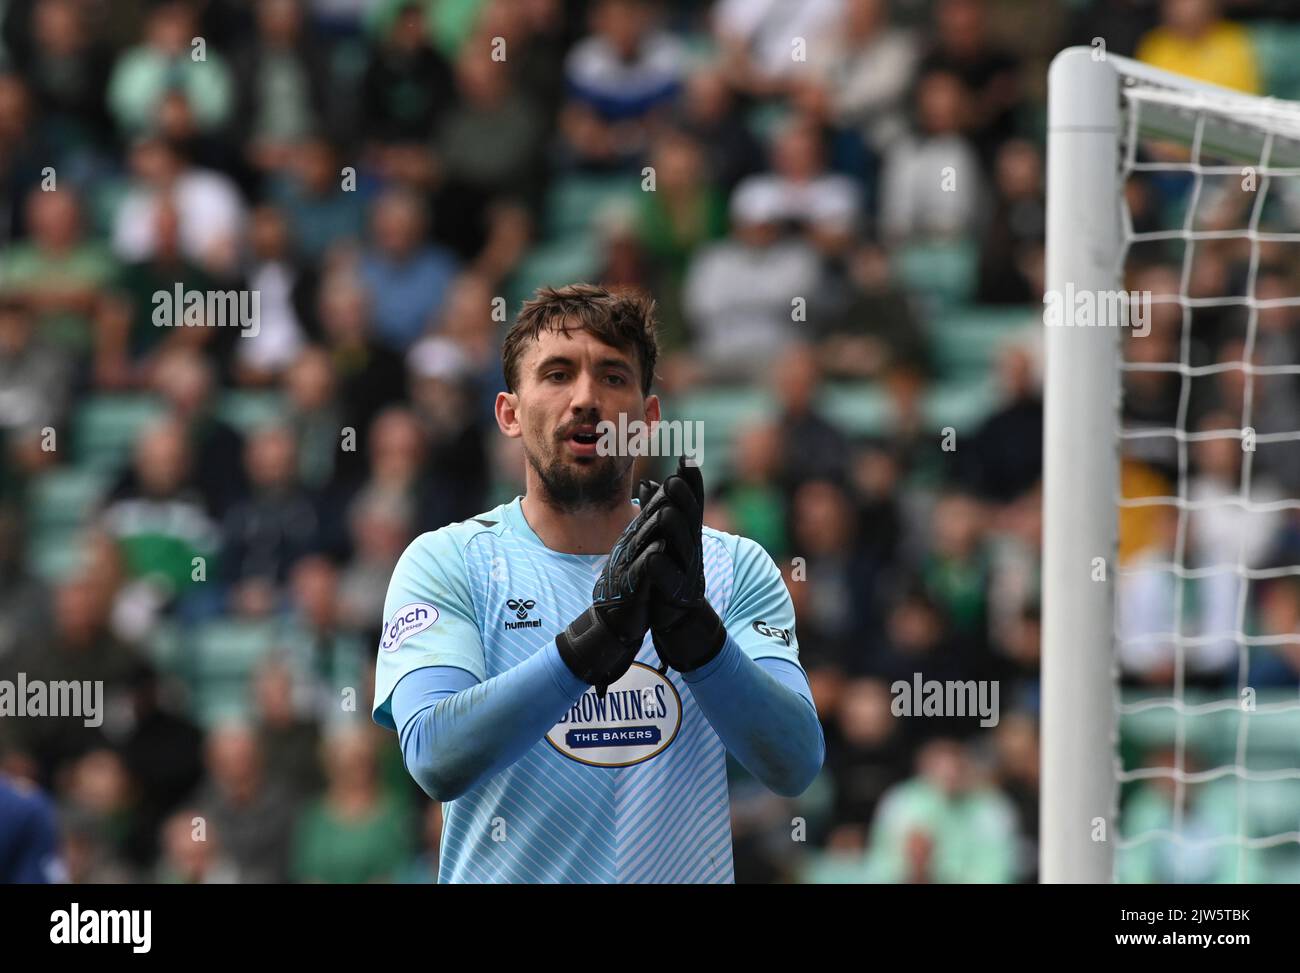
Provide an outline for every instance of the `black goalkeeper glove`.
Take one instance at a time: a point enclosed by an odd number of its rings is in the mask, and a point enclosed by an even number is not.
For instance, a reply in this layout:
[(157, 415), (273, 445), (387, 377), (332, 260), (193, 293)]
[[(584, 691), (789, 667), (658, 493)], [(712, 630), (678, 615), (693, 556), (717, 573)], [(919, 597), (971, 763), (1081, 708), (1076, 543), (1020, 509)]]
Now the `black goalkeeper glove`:
[(661, 661), (660, 673), (665, 673), (670, 666), (684, 673), (700, 668), (716, 657), (725, 643), (726, 631), (722, 621), (706, 600), (702, 542), (704, 492), (702, 474), (697, 466), (688, 466), (682, 458), (675, 472), (661, 484), (643, 480), (638, 492), (643, 506), (652, 511), (649, 523), (665, 547), (666, 557), (657, 558), (652, 567), (652, 578), (655, 590), (651, 598), (650, 621), (654, 644)]
[(603, 697), (608, 687), (627, 672), (639, 651), (649, 626), (650, 597), (652, 590), (651, 573), (663, 573), (668, 567), (665, 554), (666, 544), (656, 536), (652, 524), (657, 513), (665, 504), (661, 502), (644, 507), (617, 541), (593, 590), (592, 605), (557, 636), (556, 641), (562, 659), (576, 677), (596, 687), (599, 695)]

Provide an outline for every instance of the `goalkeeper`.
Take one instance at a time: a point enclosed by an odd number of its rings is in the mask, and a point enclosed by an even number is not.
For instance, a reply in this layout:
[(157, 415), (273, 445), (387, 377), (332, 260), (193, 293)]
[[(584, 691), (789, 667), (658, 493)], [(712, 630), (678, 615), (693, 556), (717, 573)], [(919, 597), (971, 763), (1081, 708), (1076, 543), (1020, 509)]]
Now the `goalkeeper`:
[(477, 517), (421, 535), (403, 553), (390, 582), (378, 650), (373, 718), (398, 733), (406, 767), (427, 794), (445, 804), (439, 882), (733, 882), (726, 752), (778, 794), (794, 796), (806, 789), (821, 767), (825, 745), (807, 679), (799, 664), (791, 601), (775, 563), (754, 541), (703, 527), (702, 471), (684, 462), (661, 484), (643, 482), (632, 502), (633, 455), (600, 439), (603, 422), (659, 421), (660, 403), (650, 391), (657, 351), (651, 303), (582, 284), (543, 290), (524, 306), (502, 347), (506, 390), (497, 397), (496, 416), (503, 435), (520, 440), (526, 460), (526, 494)]

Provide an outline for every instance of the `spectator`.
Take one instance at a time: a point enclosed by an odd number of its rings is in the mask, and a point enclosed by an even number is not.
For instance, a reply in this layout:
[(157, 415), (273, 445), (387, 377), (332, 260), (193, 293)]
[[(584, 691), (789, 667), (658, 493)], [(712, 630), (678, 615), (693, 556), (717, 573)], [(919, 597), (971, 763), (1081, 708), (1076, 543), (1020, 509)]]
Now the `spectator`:
[[(295, 683), (294, 668), (285, 660), (273, 656), (263, 660), (255, 672), (253, 689), (258, 740), (267, 776), (283, 785), (295, 806), (301, 806), (319, 792), (323, 784), (323, 776), (318, 762), (319, 732), (314, 713), (315, 699), (303, 700), (297, 698), (296, 688), (306, 688), (304, 679)], [(304, 558), (300, 565), (310, 565), (316, 559)], [(295, 569), (295, 589), (298, 582), (298, 573)], [(332, 568), (324, 561), (325, 566), (332, 572)]]
[(827, 171), (821, 144), (821, 134), (810, 120), (797, 118), (780, 131), (773, 145), (773, 172), (747, 177), (736, 189), (737, 198), (746, 193), (769, 198), (778, 222), (797, 226), (821, 252), (831, 254), (842, 252), (849, 243), (860, 219), (861, 203), (859, 189), (849, 177)]
[(40, 189), (46, 174), (44, 169), (57, 154), (41, 126), (34, 124), (30, 91), (20, 77), (0, 71), (0, 200), (0, 238), (8, 243), (26, 235), (24, 208), (31, 193)]
[(972, 442), (958, 454), (966, 460), (965, 480), (977, 495), (993, 501), (1005, 503), (1024, 493), (1040, 479), (1042, 467), (1043, 402), (1031, 352), (1019, 346), (1008, 346), (999, 356), (997, 369), (1004, 404), (985, 420), (975, 433)]
[(741, 116), (736, 99), (720, 68), (703, 65), (688, 76), (675, 115), (676, 124), (702, 148), (706, 155), (708, 179), (719, 191), (729, 196), (741, 179), (759, 169), (763, 156), (763, 149)]
[[(39, 774), (38, 783), (53, 784), (57, 772), (82, 755), (104, 748), (104, 721), (107, 714), (128, 709), (128, 678), (138, 660), (137, 649), (114, 633), (111, 623), (112, 602), (100, 585), (88, 574), (72, 574), (54, 585), (50, 630), (46, 639), (26, 643), (13, 658), (14, 672), (23, 672), (30, 681), (102, 684), (102, 697), (96, 700), (98, 724), (89, 714), (93, 692), (84, 702), (88, 714), (86, 719), (32, 719), (13, 721), (14, 746), (31, 757)], [(115, 766), (105, 773), (117, 774)]]
[[(1211, 412), (1197, 427), (1202, 432), (1217, 431), (1221, 435), (1197, 441), (1191, 448), (1195, 471), (1187, 487), (1188, 500), (1195, 506), (1186, 515), (1189, 566), (1205, 568), (1239, 565), (1246, 569), (1264, 567), (1281, 532), (1282, 512), (1268, 507), (1284, 499), (1283, 491), (1257, 470), (1243, 480), (1242, 469), (1245, 454), (1229, 414)], [(1219, 570), (1196, 581), (1197, 602), (1201, 606), (1199, 630), (1207, 639), (1218, 636), (1214, 641), (1186, 647), (1199, 671), (1217, 671), (1223, 675), (1237, 663), (1239, 637), (1233, 634), (1242, 627), (1239, 601), (1247, 595), (1241, 589), (1248, 582), (1235, 571)], [(1253, 510), (1242, 502), (1263, 507)]]
[(297, 143), (311, 132), (324, 128), (329, 120), (328, 89), (329, 78), (328, 49), (310, 34), (304, 23), (303, 0), (265, 0), (256, 6), (256, 35), (236, 50), (231, 63), (236, 82), (235, 99), (236, 142), (246, 147), (247, 162), (261, 171), (277, 171), (291, 166)]
[(228, 277), (237, 269), (238, 245), (245, 221), (245, 207), (236, 185), (229, 178), (217, 172), (192, 166), (181, 154), (177, 146), (159, 138), (145, 137), (133, 144), (130, 155), (133, 183), (117, 210), (113, 233), (113, 249), (120, 259), (130, 262), (144, 261), (157, 253), (162, 244), (158, 234), (157, 211), (169, 203), (176, 208), (180, 249), (184, 256), (218, 278)]
[(449, 251), (427, 243), (422, 201), (413, 194), (393, 189), (380, 197), (372, 208), (372, 243), (361, 255), (357, 274), (369, 291), (376, 338), (395, 351), (406, 351), (437, 315), (457, 270), (457, 262)]
[[(405, 394), (405, 372), (400, 355), (373, 339), (371, 333), (369, 296), (359, 282), (349, 276), (339, 275), (327, 279), (322, 286), (318, 302), (322, 331), (338, 385), (338, 399), (343, 409), (344, 429), (352, 429), (355, 437), (368, 429), (375, 415), (386, 405), (401, 400)], [(355, 445), (345, 449), (339, 460), (345, 461), (358, 455)]]
[[(167, 407), (171, 418), (182, 426), (190, 452), (192, 485), (200, 491), (211, 515), (218, 518), (223, 517), (231, 505), (247, 494), (247, 480), (243, 465), (244, 448), (241, 434), (218, 414), (215, 398), (217, 375), (205, 359), (193, 349), (177, 348), (159, 356), (153, 367), (152, 387)], [(199, 328), (180, 332), (212, 330)]]
[(215, 559), (219, 541), (218, 530), (202, 492), (195, 486), (194, 463), (185, 428), (178, 419), (158, 419), (142, 433), (135, 445), (133, 466), (113, 491), (101, 516), (103, 525), (122, 547), (130, 576), (148, 583), (156, 590), (159, 601), (165, 603), (186, 593), (196, 579), (206, 578), (207, 568), (196, 574), (196, 564)]
[(965, 90), (966, 97), (962, 117), (968, 120), (967, 132), (985, 161), (991, 161), (997, 146), (1014, 134), (1016, 125), (1015, 108), (1022, 98), (1020, 60), (1015, 54), (991, 41), (986, 0), (940, 0), (935, 9), (935, 42), (919, 64), (918, 73), (922, 76), (938, 71), (956, 76)]
[(990, 222), (981, 247), (979, 278), (976, 300), (982, 303), (1003, 304), (1027, 304), (1037, 300), (1042, 291), (1033, 284), (1043, 273), (1037, 267), (1043, 260), (1046, 220), (1046, 204), (1043, 183), (1043, 160), (1036, 147), (1026, 139), (1012, 139), (998, 149), (995, 162), (994, 190), (996, 195)]
[(406, 2), (401, 4), (386, 34), (372, 49), (361, 82), (362, 103), (366, 106), (360, 129), (382, 164), (392, 154), (388, 151), (426, 140), (454, 100), (454, 82), (452, 70), (442, 55), (429, 44), (425, 28), (425, 16), (418, 3)]
[(941, 739), (931, 742), (917, 758), (918, 775), (890, 789), (882, 799), (872, 827), (866, 869), (868, 881), (899, 883), (967, 882), (1004, 883), (1016, 880), (1021, 869), (1015, 837), (1015, 809), (1007, 797), (984, 779), (963, 744)]
[(105, 99), (112, 63), (112, 52), (89, 27), (86, 8), (72, 0), (39, 0), (31, 6), (31, 44), (20, 49), (17, 64), (24, 77), (30, 80), (33, 95), (60, 154), (71, 156), (107, 149), (111, 146), (112, 130)]
[(154, 249), (141, 259), (126, 263), (116, 277), (114, 289), (100, 315), (100, 332), (104, 339), (96, 363), (97, 384), (108, 389), (146, 385), (151, 361), (165, 349), (195, 341), (190, 329), (171, 327), (175, 319), (168, 319), (159, 327), (157, 294), (172, 294), (178, 284), (184, 292), (208, 293), (218, 288), (218, 280), (182, 252), (180, 214), (171, 199), (162, 199), (152, 213)]
[(319, 514), (311, 495), (297, 480), (297, 445), (287, 427), (269, 426), (256, 431), (247, 442), (244, 461), (251, 490), (248, 497), (232, 506), (222, 524), (221, 571), (231, 587), (232, 606), (242, 615), (262, 616), (273, 610), (279, 590), (288, 580), (292, 563), (312, 550), (321, 531)]
[(861, 855), (866, 847), (868, 830), (883, 794), (908, 777), (907, 749), (900, 742), (899, 720), (891, 713), (891, 697), (887, 686), (879, 680), (860, 678), (849, 682), (845, 687), (830, 728), (826, 766), (834, 782), (833, 829), (827, 840), (827, 847), (837, 853), (851, 852)]
[(475, 392), (470, 359), (448, 338), (437, 337), (424, 340), (414, 348), (408, 358), (412, 404), (428, 445), (428, 458), (423, 476), (425, 496), (421, 525), (431, 526), (463, 520), (480, 511), (488, 488), (488, 459), (484, 445), (484, 421), (475, 408)]
[(288, 229), (284, 215), (275, 208), (267, 206), (254, 210), (250, 233), (251, 260), (246, 270), (247, 284), (258, 297), (255, 329), (247, 329), (240, 334), (234, 356), (234, 367), (242, 384), (271, 386), (278, 374), (297, 358), (305, 342), (297, 308), (308, 300), (305, 292), (315, 282), (301, 273), (291, 250)]
[(815, 479), (825, 479), (842, 483), (848, 466), (848, 446), (844, 434), (821, 410), (818, 402), (819, 374), (815, 354), (806, 346), (797, 346), (784, 360), (784, 367), (777, 372), (773, 380), (779, 408), (778, 425), (781, 441), (783, 484), (789, 496), (800, 483)]
[[(1252, 861), (1239, 843), (1210, 842), (1213, 835), (1236, 834), (1240, 821), (1236, 784), (1231, 778), (1181, 784), (1174, 779), (1174, 769), (1191, 775), (1201, 768), (1204, 758), (1189, 749), (1181, 757), (1170, 747), (1143, 755), (1142, 766), (1165, 768), (1164, 773), (1141, 782), (1124, 806), (1125, 822), (1132, 835), (1151, 834), (1153, 839), (1133, 844), (1118, 853), (1116, 867), (1118, 881), (1129, 883), (1190, 883), (1261, 881), (1254, 868), (1241, 870)], [(1181, 822), (1179, 833), (1198, 844), (1189, 847), (1187, 842), (1176, 844), (1156, 833), (1171, 833), (1176, 814)]]
[(655, 27), (653, 7), (644, 0), (596, 0), (591, 10), (591, 35), (578, 42), (570, 51), (564, 65), (569, 98), (558, 120), (568, 151), (576, 165), (596, 167), (623, 167), (641, 156), (648, 143), (649, 130), (659, 113), (676, 95), (684, 74), (685, 54), (677, 38)]
[(535, 203), (541, 189), (538, 180), (544, 136), (544, 118), (529, 91), (521, 88), (511, 73), (474, 46), (463, 51), (456, 64), (457, 101), (441, 120), (432, 145), (439, 167), (439, 188), (433, 204), (440, 238), (464, 260), (472, 260), (484, 246), (489, 228), (489, 209), (494, 202), (509, 199)]
[(202, 129), (215, 130), (227, 124), (234, 106), (233, 80), (223, 58), (217, 50), (204, 48), (202, 58), (194, 56), (196, 42), (201, 41), (191, 4), (186, 0), (165, 0), (156, 5), (146, 16), (143, 42), (124, 52), (114, 66), (107, 90), (108, 103), (119, 129), (131, 136), (146, 132), (156, 117), (160, 102), (169, 90), (180, 88), (193, 106)]
[[(481, 274), (466, 272), (457, 277), (449, 293), (434, 334), (453, 343), (455, 352), (449, 354), (439, 353), (435, 360), (439, 367), (423, 368), (420, 361), (422, 342), (413, 347), (408, 355), (407, 366), (415, 372), (426, 371), (440, 378), (458, 378), (473, 387), (467, 391), (473, 401), (470, 410), (480, 427), (485, 424), (490, 428), (495, 422), (495, 401), (501, 380), (499, 310), (502, 301), (494, 296), (490, 280)], [(445, 344), (433, 346), (447, 351)]]
[(807, 62), (825, 57), (825, 48), (806, 51), (801, 59), (793, 46), (794, 39), (816, 39), (824, 37), (843, 16), (844, 0), (811, 0), (798, 4), (783, 3), (779, 0), (720, 0), (712, 10), (713, 30), (722, 54), (728, 80), (735, 87), (753, 97), (771, 97), (787, 93), (796, 82), (807, 75)]
[(46, 427), (61, 427), (66, 415), (71, 377), (67, 359), (34, 335), (34, 323), (24, 304), (19, 300), (0, 296), (0, 424), (0, 431), (13, 431), (18, 434), (31, 433)]
[(1266, 582), (1259, 597), (1259, 629), (1264, 636), (1284, 640), (1274, 644), (1255, 645), (1251, 648), (1247, 686), (1277, 686), (1292, 691), (1300, 680), (1300, 626), (1300, 580), (1293, 576), (1286, 576)]
[(313, 491), (322, 491), (335, 477), (337, 458), (345, 425), (336, 393), (337, 381), (329, 354), (318, 346), (309, 346), (285, 372), (283, 382), (287, 400), (285, 421), (293, 431), (294, 438), (300, 445), (298, 474), (304, 486)]
[(726, 234), (726, 202), (709, 177), (703, 149), (695, 140), (681, 132), (669, 130), (655, 144), (652, 164), (656, 175), (655, 192), (642, 194), (637, 211), (638, 236), (647, 253), (663, 276), (662, 292), (673, 293), (679, 289), (692, 253)]
[(158, 884), (232, 884), (244, 880), (244, 876), (223, 852), (219, 833), (209, 833), (206, 822), (196, 809), (188, 809), (176, 813), (168, 819), (163, 831), (163, 856), (152, 879)]
[(412, 830), (409, 812), (378, 789), (375, 771), (374, 737), (370, 732), (353, 726), (336, 729), (323, 745), (328, 786), (324, 797), (314, 804), (301, 819), (294, 839), (294, 875), (299, 882), (354, 883), (391, 880), (412, 849)]
[[(51, 594), (48, 588), (32, 571), (28, 562), (26, 546), (28, 528), (20, 519), (14, 505), (0, 504), (0, 666), (6, 671), (16, 671), (15, 665), (29, 632), (36, 630), (43, 620), (51, 617)], [(4, 738), (0, 734), (0, 746)]]
[(209, 733), (206, 750), (208, 780), (196, 799), (199, 812), (216, 833), (222, 850), (238, 873), (238, 882), (245, 883), (283, 882), (287, 874), (290, 835), (295, 811), (290, 794), (280, 781), (268, 776), (256, 734), (249, 727), (233, 724), (217, 727)]
[[(315, 725), (328, 728), (336, 722), (356, 719), (357, 699), (363, 688), (364, 657), (368, 650), (376, 616), (352, 617), (347, 594), (343, 589), (340, 569), (327, 556), (314, 554), (302, 558), (293, 566), (290, 583), (291, 605), (281, 618), (277, 641), (286, 651), (285, 665), (291, 666), (295, 708)], [(308, 773), (313, 781), (320, 777), (314, 750), (308, 768), (298, 772), (298, 777)], [(272, 669), (268, 691), (278, 686)]]
[(269, 194), (288, 221), (292, 246), (301, 259), (313, 266), (325, 260), (329, 252), (360, 241), (364, 226), (364, 203), (359, 192), (344, 189), (340, 155), (335, 144), (323, 136), (306, 137), (296, 144), (285, 165), (270, 182)]
[(698, 251), (689, 265), (683, 287), (683, 305), (694, 336), (693, 357), (715, 379), (754, 377), (777, 355), (789, 347), (795, 336), (794, 309), (797, 297), (807, 299), (817, 291), (820, 269), (815, 252), (802, 240), (781, 238), (782, 202), (776, 193), (760, 185), (737, 191), (730, 204), (731, 232), (727, 238)]
[(33, 190), (27, 198), (26, 219), (30, 240), (10, 247), (0, 258), (0, 292), (23, 301), (35, 317), (40, 340), (66, 355), (87, 359), (95, 342), (91, 323), (104, 289), (117, 271), (116, 263), (104, 246), (86, 235), (80, 201), (74, 192), (67, 188), (56, 191)]
[(131, 722), (121, 746), (122, 758), (131, 778), (136, 802), (135, 824), (127, 850), (132, 867), (146, 869), (155, 859), (159, 851), (158, 840), (166, 820), (194, 790), (202, 780), (202, 732), (191, 720), (177, 712), (164, 699), (165, 693), (154, 667), (142, 662), (131, 673), (129, 683), (131, 694)]
[(853, 128), (875, 155), (883, 153), (906, 129), (905, 102), (920, 52), (912, 32), (891, 25), (888, 0), (847, 0), (841, 17), (824, 38), (830, 53), (816, 62), (823, 74), (817, 81), (830, 103), (830, 117), (838, 127)]
[(847, 672), (860, 672), (865, 668), (867, 651), (880, 630), (873, 600), (875, 566), (866, 558), (858, 537), (852, 504), (842, 487), (824, 480), (807, 480), (794, 492), (791, 513), (792, 551), (802, 558), (808, 589), (803, 621), (816, 631), (823, 644), (824, 658), (816, 660)]
[(966, 92), (958, 76), (937, 69), (921, 75), (916, 91), (916, 127), (912, 134), (895, 142), (886, 157), (881, 186), (881, 232), (888, 242), (903, 243), (937, 240), (953, 241), (971, 236), (984, 206), (981, 166), (973, 145), (964, 134), (969, 111)]
[(732, 476), (718, 487), (716, 495), (725, 502), (732, 518), (732, 531), (755, 540), (774, 558), (781, 559), (789, 550), (785, 521), (785, 499), (779, 479), (781, 474), (781, 439), (778, 428), (772, 423), (758, 423), (738, 430), (734, 438), (731, 462)]
[(930, 351), (914, 298), (893, 275), (885, 249), (873, 244), (860, 244), (827, 268), (827, 285), (809, 313), (815, 337), (817, 362), (825, 374), (839, 378), (854, 379), (883, 377), (892, 372), (904, 371), (920, 376), (930, 374)]
[(1251, 94), (1261, 94), (1259, 71), (1255, 53), (1246, 31), (1241, 25), (1222, 19), (1218, 0), (1161, 0), (1161, 24), (1142, 36), (1136, 51), (1136, 58), (1161, 69)]

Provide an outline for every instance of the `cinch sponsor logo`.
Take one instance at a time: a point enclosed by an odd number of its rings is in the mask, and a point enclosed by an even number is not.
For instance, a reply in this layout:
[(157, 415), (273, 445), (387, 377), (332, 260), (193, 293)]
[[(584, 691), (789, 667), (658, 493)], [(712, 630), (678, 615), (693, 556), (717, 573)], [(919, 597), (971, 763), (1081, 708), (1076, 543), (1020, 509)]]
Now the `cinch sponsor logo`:
[(788, 647), (792, 641), (792, 630), (784, 629), (777, 627), (769, 626), (762, 620), (756, 620), (752, 625), (753, 630), (761, 635), (782, 640)]
[(438, 610), (433, 605), (422, 603), (413, 603), (398, 609), (386, 625), (381, 640), (380, 647), (385, 651), (395, 651), (405, 639), (426, 629), (436, 622), (439, 616)]

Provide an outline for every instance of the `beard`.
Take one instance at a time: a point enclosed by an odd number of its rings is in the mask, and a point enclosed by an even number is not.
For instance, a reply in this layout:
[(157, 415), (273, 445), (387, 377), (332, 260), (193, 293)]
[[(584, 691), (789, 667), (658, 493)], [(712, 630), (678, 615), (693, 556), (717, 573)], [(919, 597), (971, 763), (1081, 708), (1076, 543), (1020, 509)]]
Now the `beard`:
[(552, 454), (548, 462), (543, 462), (525, 446), (526, 459), (539, 478), (547, 505), (564, 513), (571, 513), (594, 509), (611, 509), (631, 499), (631, 487), (628, 476), (634, 461), (633, 457), (597, 456), (586, 462), (567, 462), (557, 453)]

